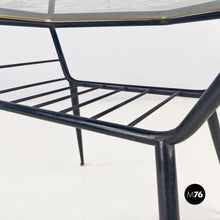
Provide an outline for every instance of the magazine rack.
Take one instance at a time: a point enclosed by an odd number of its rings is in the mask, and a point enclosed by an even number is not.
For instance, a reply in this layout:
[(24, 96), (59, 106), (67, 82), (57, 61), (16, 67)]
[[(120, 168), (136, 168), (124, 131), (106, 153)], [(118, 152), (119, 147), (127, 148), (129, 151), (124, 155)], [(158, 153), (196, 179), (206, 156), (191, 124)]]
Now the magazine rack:
[[(203, 123), (208, 121), (209, 126), (219, 161), (220, 161), (220, 133), (219, 124), (216, 111), (220, 103), (220, 73), (207, 90), (193, 90), (142, 86), (118, 84), (84, 81), (74, 79), (69, 72), (59, 40), (55, 28), (117, 26), (160, 25), (167, 25), (188, 22), (207, 20), (220, 18), (220, 1), (205, 1), (199, 0), (194, 3), (185, 0), (173, 1), (169, 0), (165, 1), (156, 0), (154, 5), (149, 7), (148, 0), (142, 1), (142, 6), (140, 3), (135, 5), (137, 0), (131, 1), (119, 1), (116, 3), (107, 0), (102, 2), (98, 1), (90, 3), (90, 1), (83, 1), (79, 4), (66, 0), (50, 0), (45, 6), (45, 1), (28, 0), (16, 5), (16, 0), (11, 5), (9, 1), (4, 1), (0, 3), (0, 24), (5, 25), (35, 27), (49, 28), (54, 43), (58, 57), (57, 59), (6, 65), (0, 66), (1, 71), (2, 69), (26, 65), (34, 65), (51, 62), (59, 62), (65, 77), (1, 90), (0, 94), (14, 92), (27, 88), (36, 87), (42, 85), (48, 85), (60, 81), (67, 81), (69, 86), (25, 97), (10, 101), (0, 101), (0, 109), (69, 126), (76, 128), (78, 142), (81, 161), (81, 165), (84, 165), (83, 149), (82, 140), (81, 129), (84, 129), (155, 146), (159, 210), (160, 220), (179, 220), (178, 194), (177, 183), (175, 157), (175, 145), (185, 140), (198, 130)], [(134, 127), (137, 124), (176, 96), (198, 98), (198, 101), (189, 113), (175, 129), (164, 131), (155, 131), (142, 129)], [(139, 98), (147, 93), (152, 94), (168, 95), (169, 97), (127, 125), (127, 126), (100, 120), (101, 117)], [(80, 107), (87, 105), (115, 94), (124, 91), (139, 93), (137, 95), (103, 111), (96, 115), (90, 118), (80, 117)], [(70, 95), (53, 99), (31, 107), (22, 104), (22, 102), (51, 94), (54, 94), (66, 90), (70, 90)], [(73, 105), (61, 111), (52, 111), (42, 108), (52, 103), (56, 103), (67, 99), (71, 99)], [(99, 89), (110, 90), (105, 94), (81, 103), (79, 103), (78, 96), (87, 93)], [(78, 93), (78, 87), (87, 87), (87, 89)], [(72, 111), (73, 115), (65, 114)]]

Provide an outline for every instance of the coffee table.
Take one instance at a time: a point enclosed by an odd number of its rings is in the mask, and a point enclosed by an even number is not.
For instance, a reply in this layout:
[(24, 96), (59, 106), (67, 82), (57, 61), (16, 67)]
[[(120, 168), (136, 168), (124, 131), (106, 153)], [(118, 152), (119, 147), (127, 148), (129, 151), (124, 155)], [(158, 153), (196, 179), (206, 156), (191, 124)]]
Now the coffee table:
[[(13, 93), (28, 88), (32, 88), (43, 85), (49, 85), (61, 81), (67, 81), (69, 86), (19, 98), (9, 101), (0, 100), (0, 109), (40, 119), (73, 127), (75, 127), (78, 141), (81, 163), (82, 167), (84, 163), (81, 128), (92, 131), (154, 146), (155, 150), (158, 192), (158, 197), (160, 220), (179, 220), (178, 192), (177, 181), (175, 155), (175, 145), (187, 139), (199, 129), (204, 122), (208, 121), (209, 126), (218, 158), (220, 162), (220, 132), (218, 119), (216, 111), (220, 103), (220, 75), (218, 75), (211, 85), (206, 90), (195, 90), (121, 84), (77, 80), (70, 74), (58, 36), (56, 30), (58, 28), (91, 27), (126, 26), (148, 26), (152, 25), (156, 26), (190, 22), (196, 22), (220, 18), (220, 1), (200, 0), (193, 1), (185, 0), (157, 0), (153, 1), (149, 0), (128, 0), (124, 1), (106, 0), (98, 0), (94, 1), (84, 0), (80, 1), (70, 0), (23, 0), (22, 2), (18, 0), (2, 0), (0, 3), (0, 25), (35, 27), (46, 28), (50, 30), (51, 36), (57, 52), (57, 59), (45, 60), (31, 62), (2, 65), (0, 67), (1, 71), (7, 68), (48, 63), (59, 62), (63, 72), (64, 77), (23, 85), (16, 87), (0, 90), (0, 94)], [(198, 100), (193, 108), (176, 128), (166, 131), (147, 130), (135, 127), (138, 123), (177, 96), (184, 97), (197, 98)], [(100, 118), (141, 97), (147, 94), (157, 94), (169, 96), (169, 97), (132, 121), (127, 126), (120, 124), (101, 120)], [(80, 116), (80, 108), (123, 91), (137, 93), (136, 95), (89, 118)], [(61, 97), (43, 102), (37, 105), (31, 106), (22, 104), (22, 102), (60, 92), (60, 91), (70, 90), (70, 95)], [(67, 99), (71, 99), (72, 105), (67, 108), (60, 111), (53, 111), (45, 109), (44, 107)], [(98, 90), (108, 90), (108, 93), (96, 97), (84, 102), (80, 103), (78, 97), (83, 94)], [(85, 87), (86, 89), (82, 91), (78, 91), (79, 87)], [(72, 111), (72, 115), (66, 114)]]

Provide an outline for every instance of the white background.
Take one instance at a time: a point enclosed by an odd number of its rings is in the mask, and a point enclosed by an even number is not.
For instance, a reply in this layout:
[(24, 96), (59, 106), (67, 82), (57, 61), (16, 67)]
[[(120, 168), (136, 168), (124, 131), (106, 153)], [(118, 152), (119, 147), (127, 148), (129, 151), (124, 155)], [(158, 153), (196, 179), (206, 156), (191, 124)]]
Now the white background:
[[(84, 132), (84, 138), (86, 165), (84, 168), (79, 167), (79, 161), (75, 137), (71, 128), (1, 111), (0, 118), (1, 123), (0, 130), (1, 137), (0, 150), (0, 219), (62, 219), (103, 220), (112, 219), (158, 219), (154, 154), (154, 147), (88, 132)], [(80, 79), (154, 86), (190, 88), (200, 89), (207, 88), (220, 71), (220, 40), (219, 21), (204, 22), (158, 27), (132, 27), (65, 29), (59, 29), (58, 32), (70, 71), (75, 79)], [(220, 213), (219, 205), (220, 185), (219, 165), (210, 136), (207, 125), (205, 125), (187, 141), (178, 145), (177, 150), (177, 160), (181, 215), (183, 220), (206, 220), (219, 219)], [(13, 63), (57, 58), (48, 30), (44, 29), (13, 27), (0, 27), (0, 65)], [(59, 64), (52, 63), (34, 66), (0, 70), (0, 85), (1, 89), (48, 79), (62, 77)], [(177, 126), (196, 101), (192, 99), (176, 98), (170, 104), (140, 123), (139, 127), (163, 130)], [(126, 124), (160, 101), (165, 97), (148, 95), (123, 109), (111, 114), (103, 119)], [(207, 193), (207, 199), (199, 206), (192, 206), (186, 203), (183, 197), (184, 189), (190, 184), (195, 182), (204, 186)], [(82, 108), (82, 116), (91, 116), (121, 101), (131, 94), (124, 93), (119, 96), (114, 96), (89, 107)], [(0, 99), (11, 100), (39, 92), (35, 89), (5, 95), (1, 95)], [(53, 109), (69, 107), (70, 101), (65, 101), (48, 109)], [(39, 91), (47, 90), (65, 86), (62, 82), (49, 87), (40, 87)], [(80, 101), (88, 99), (90, 95), (81, 97)], [(37, 99), (36, 103), (41, 102), (45, 99)], [(93, 97), (102, 93), (95, 92)]]

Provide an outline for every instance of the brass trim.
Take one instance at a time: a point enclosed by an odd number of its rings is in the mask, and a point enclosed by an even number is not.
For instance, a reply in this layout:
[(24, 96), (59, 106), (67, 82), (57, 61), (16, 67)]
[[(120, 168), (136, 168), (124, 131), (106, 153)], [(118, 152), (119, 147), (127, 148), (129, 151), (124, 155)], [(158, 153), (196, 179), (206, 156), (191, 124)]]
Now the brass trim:
[(216, 8), (218, 9), (206, 10), (195, 12), (187, 13), (174, 16), (153, 17), (139, 17), (133, 18), (135, 17), (123, 18), (101, 18), (83, 19), (45, 19), (26, 17), (13, 16), (5, 15), (0, 15), (0, 19), (4, 19), (19, 20), (27, 21), (46, 22), (83, 22), (90, 21), (88, 22), (97, 21), (125, 21), (152, 20), (161, 20), (172, 19), (190, 16), (204, 14), (209, 13), (216, 12), (220, 11), (220, 8)]
[(16, 20), (29, 21), (44, 22), (52, 22), (52, 20), (50, 19), (44, 19), (36, 18), (26, 17), (14, 16), (4, 15), (0, 15), (0, 19), (5, 19)]

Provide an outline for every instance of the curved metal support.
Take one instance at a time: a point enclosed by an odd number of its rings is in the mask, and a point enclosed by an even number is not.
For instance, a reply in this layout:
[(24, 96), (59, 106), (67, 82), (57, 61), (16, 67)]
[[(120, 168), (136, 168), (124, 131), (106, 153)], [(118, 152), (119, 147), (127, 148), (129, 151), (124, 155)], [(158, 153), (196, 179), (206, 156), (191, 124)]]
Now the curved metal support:
[(208, 120), (208, 124), (210, 129), (211, 134), (215, 148), (219, 162), (220, 164), (220, 130), (218, 118), (216, 110)]
[(62, 69), (65, 77), (69, 82), (75, 83), (75, 81), (72, 76), (71, 76), (65, 59), (62, 49), (55, 27), (51, 25), (49, 29), (50, 29), (50, 32), (56, 49), (57, 53), (60, 63)]
[[(63, 71), (65, 77), (68, 81), (71, 88), (70, 89), (72, 106), (74, 107), (74, 106), (79, 104), (77, 92), (77, 87), (73, 88), (73, 86), (77, 84), (77, 83), (71, 76), (66, 62), (59, 39), (54, 26), (51, 26), (50, 28), (50, 32), (53, 39), (54, 44), (58, 55), (61, 67)], [(84, 164), (83, 148), (82, 139), (82, 134), (81, 129), (77, 128), (76, 127), (76, 132), (79, 149), (81, 161), (81, 166), (85, 165)], [(79, 116), (80, 114), (80, 112), (79, 108), (73, 110), (73, 114)], [(51, 4), (54, 2), (52, 1), (50, 2), (52, 2)]]
[(220, 74), (218, 74), (218, 75), (211, 85), (209, 87), (204, 93), (193, 108), (177, 128), (167, 133), (169, 137), (168, 141), (175, 144), (183, 141), (189, 137), (199, 129), (205, 121), (209, 119), (209, 117), (213, 114), (220, 104)]

